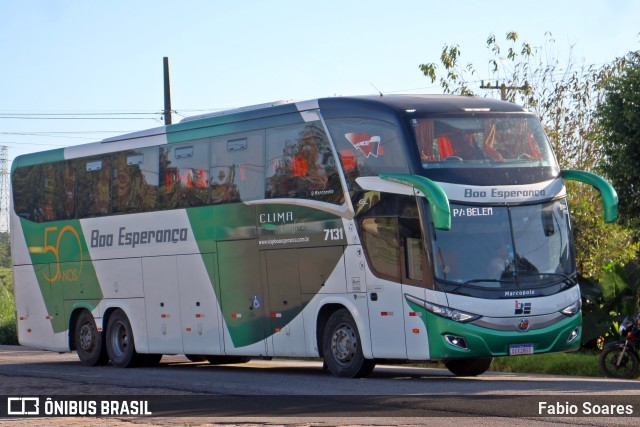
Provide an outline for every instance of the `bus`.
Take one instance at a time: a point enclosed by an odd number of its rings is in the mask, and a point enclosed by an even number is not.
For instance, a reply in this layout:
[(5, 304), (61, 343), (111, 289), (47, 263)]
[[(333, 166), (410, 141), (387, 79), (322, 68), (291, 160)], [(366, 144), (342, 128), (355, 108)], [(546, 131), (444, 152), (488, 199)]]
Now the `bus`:
[(565, 180), (586, 182), (601, 191), (606, 222), (617, 219), (617, 195), (608, 182), (591, 173), (560, 169), (538, 118), (515, 104), (485, 98), (442, 95), (384, 95), (276, 102), (187, 118), (178, 123), (82, 145), (20, 156), (12, 164), (11, 234), (18, 336), (20, 344), (58, 352), (76, 351), (82, 364), (129, 367), (157, 365), (163, 354), (184, 354), (191, 360), (222, 364), (282, 356), (322, 358), (330, 373), (344, 377), (363, 377), (371, 373), (377, 361), (441, 361), (454, 375), (473, 376), (487, 371), (494, 357), (578, 350), (581, 339), (581, 306)]

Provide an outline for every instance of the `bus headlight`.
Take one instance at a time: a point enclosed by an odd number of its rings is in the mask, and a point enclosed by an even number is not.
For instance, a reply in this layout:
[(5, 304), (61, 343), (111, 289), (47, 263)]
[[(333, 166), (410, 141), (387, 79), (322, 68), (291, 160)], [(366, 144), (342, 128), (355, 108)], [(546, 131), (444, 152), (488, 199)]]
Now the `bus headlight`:
[(561, 313), (567, 316), (571, 316), (574, 315), (580, 311), (582, 304), (581, 300), (577, 300), (577, 301), (562, 310), (561, 309)]
[(479, 319), (482, 316), (446, 307), (431, 303), (415, 297), (411, 295), (405, 294), (405, 298), (409, 301), (422, 307), (428, 311), (439, 316), (450, 319), (457, 322), (466, 323)]

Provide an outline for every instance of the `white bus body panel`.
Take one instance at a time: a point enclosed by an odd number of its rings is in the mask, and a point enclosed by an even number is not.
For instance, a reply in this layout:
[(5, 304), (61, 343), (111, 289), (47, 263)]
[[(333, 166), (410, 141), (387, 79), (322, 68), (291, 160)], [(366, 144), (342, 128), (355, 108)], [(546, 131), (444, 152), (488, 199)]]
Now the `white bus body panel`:
[[(58, 349), (54, 347), (54, 337), (52, 325), (49, 316), (42, 294), (41, 290), (34, 272), (34, 268), (48, 268), (48, 266), (14, 265), (14, 280), (21, 285), (14, 288), (17, 320), (17, 326), (19, 341), (21, 345), (32, 346), (49, 350), (53, 350), (68, 351), (68, 348)], [(48, 288), (45, 292), (52, 292)]]
[(222, 335), (220, 327), (220, 316), (219, 303), (203, 262), (203, 257), (210, 263), (214, 264), (215, 254), (207, 254), (203, 255), (196, 254), (177, 256), (177, 262), (180, 296), (180, 306), (184, 352), (188, 354), (222, 354)]
[(182, 332), (180, 305), (180, 295), (178, 285), (177, 263), (175, 256), (164, 256), (162, 257), (148, 257), (142, 259), (144, 281), (145, 305), (147, 316), (146, 322), (149, 340), (149, 351), (153, 353), (160, 353), (179, 354), (183, 353)]

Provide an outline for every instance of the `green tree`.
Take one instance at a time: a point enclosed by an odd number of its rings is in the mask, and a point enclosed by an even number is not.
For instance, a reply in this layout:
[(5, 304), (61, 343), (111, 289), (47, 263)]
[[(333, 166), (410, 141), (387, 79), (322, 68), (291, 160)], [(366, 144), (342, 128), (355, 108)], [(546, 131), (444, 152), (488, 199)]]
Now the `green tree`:
[(597, 116), (599, 120), (601, 143), (603, 148), (604, 156), (601, 166), (602, 171), (610, 178), (618, 193), (620, 201), (620, 210), (622, 221), (640, 228), (640, 51), (629, 52), (626, 57), (619, 60), (622, 65), (620, 72), (613, 77), (607, 80), (604, 86), (604, 99), (599, 103)]

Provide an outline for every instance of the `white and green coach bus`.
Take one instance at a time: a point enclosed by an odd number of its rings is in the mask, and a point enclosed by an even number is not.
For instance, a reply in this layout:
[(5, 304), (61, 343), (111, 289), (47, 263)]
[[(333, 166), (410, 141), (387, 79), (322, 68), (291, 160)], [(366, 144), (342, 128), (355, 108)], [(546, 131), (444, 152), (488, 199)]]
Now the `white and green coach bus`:
[(437, 96), (333, 97), (303, 102), (282, 102), (193, 117), (174, 124), (88, 144), (17, 157), (13, 164), (11, 233), (19, 343), (60, 352), (75, 351), (85, 365), (146, 366), (158, 363), (163, 354), (184, 354), (191, 359), (223, 364), (273, 356), (321, 357), (332, 374), (349, 377), (368, 376), (377, 361), (442, 361), (456, 375), (478, 375), (488, 369), (493, 357), (577, 350), (581, 339), (581, 306), (564, 178), (586, 182), (601, 190), (606, 221), (617, 217), (617, 197), (612, 187), (594, 174), (559, 169), (541, 125), (534, 115), (511, 103), (473, 97)]

